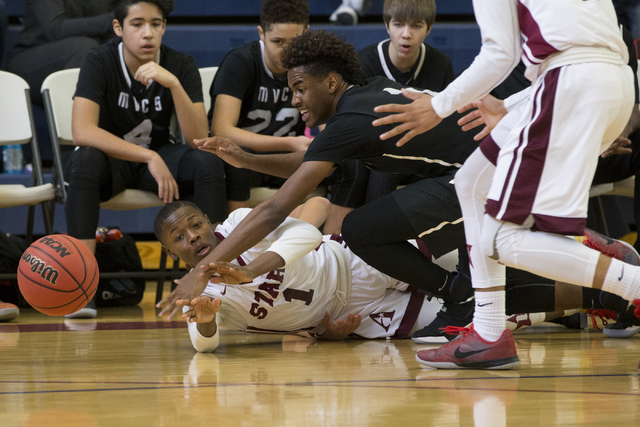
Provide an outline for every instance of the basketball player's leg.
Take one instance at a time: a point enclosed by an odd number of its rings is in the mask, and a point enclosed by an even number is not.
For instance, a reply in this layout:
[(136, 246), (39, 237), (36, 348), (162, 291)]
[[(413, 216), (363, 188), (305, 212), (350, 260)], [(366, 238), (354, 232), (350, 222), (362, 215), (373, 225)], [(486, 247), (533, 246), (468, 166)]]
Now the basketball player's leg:
[[(447, 301), (463, 301), (469, 290), (464, 290), (464, 295), (460, 295), (457, 287), (452, 288), (453, 281), (458, 276), (433, 263), (430, 257), (407, 241), (413, 239), (420, 239), (420, 233), (414, 226), (400, 203), (409, 200), (415, 200), (415, 211), (430, 209), (435, 215), (426, 219), (433, 225), (426, 229), (435, 228), (443, 219), (435, 219), (437, 212), (445, 210), (449, 215), (458, 206), (441, 206), (441, 199), (424, 193), (425, 185), (412, 187), (408, 186), (351, 212), (344, 220), (342, 234), (350, 249), (368, 264), (380, 271), (403, 282), (408, 283), (430, 294), (435, 295)], [(445, 239), (437, 246), (434, 239), (424, 243), (431, 249), (435, 248), (435, 253), (438, 257), (464, 244), (461, 229), (458, 237), (454, 231), (452, 239)], [(394, 195), (400, 192), (408, 193), (398, 199)]]
[[(527, 106), (530, 111), (540, 111), (539, 115), (532, 114), (523, 116), (523, 126), (516, 127), (501, 150), (489, 193), (485, 216), (480, 226), (480, 247), (483, 253), (492, 260), (554, 279), (613, 292), (627, 299), (640, 296), (640, 267), (629, 266), (627, 276), (622, 284), (615, 283), (613, 278), (624, 279), (620, 273), (622, 262), (602, 255), (563, 235), (583, 233), (589, 187), (602, 140), (608, 143), (618, 136), (627, 122), (633, 101), (629, 95), (632, 91), (630, 73), (626, 68), (607, 64), (591, 63), (551, 70), (534, 85), (535, 95)], [(510, 368), (519, 364), (511, 335), (504, 330), (504, 315), (505, 297), (503, 276), (492, 279), (488, 274), (496, 270), (490, 267), (480, 281), (474, 276), (476, 291), (476, 311), (474, 317), (474, 331), (456, 346), (483, 347), (483, 356), (462, 361), (455, 357), (453, 347), (447, 345), (435, 352), (420, 352), (417, 357), (420, 362), (432, 366), (491, 368)], [(535, 220), (536, 229), (560, 234), (534, 233), (530, 228)], [(560, 167), (568, 162), (572, 163), (572, 168)], [(581, 129), (582, 133), (575, 136), (575, 129)]]

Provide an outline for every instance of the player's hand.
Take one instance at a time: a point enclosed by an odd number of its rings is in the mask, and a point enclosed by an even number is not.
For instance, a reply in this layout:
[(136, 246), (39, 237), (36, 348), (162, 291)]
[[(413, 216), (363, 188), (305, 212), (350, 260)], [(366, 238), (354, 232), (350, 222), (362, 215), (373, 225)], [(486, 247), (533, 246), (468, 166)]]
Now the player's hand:
[(486, 125), (478, 134), (474, 136), (474, 140), (479, 141), (489, 135), (491, 131), (495, 128), (501, 119), (508, 113), (504, 106), (504, 102), (490, 95), (488, 95), (480, 100), (471, 103), (459, 109), (458, 113), (462, 114), (467, 111), (472, 110), (457, 122), (463, 131), (468, 131), (482, 125)]
[(154, 153), (155, 154), (148, 163), (148, 167), (149, 171), (158, 184), (158, 197), (162, 199), (165, 203), (169, 203), (175, 200), (179, 199), (179, 192), (177, 183), (163, 160), (160, 156)]
[(632, 142), (627, 138), (620, 136), (601, 154), (602, 159), (613, 155), (619, 155), (631, 153), (632, 149), (628, 147)]
[(400, 147), (417, 135), (425, 132), (431, 129), (441, 122), (442, 118), (437, 115), (433, 109), (431, 104), (432, 96), (428, 94), (402, 89), (402, 94), (407, 98), (414, 101), (409, 104), (388, 104), (375, 107), (374, 112), (386, 112), (397, 113), (373, 121), (374, 126), (388, 125), (394, 123), (402, 123), (389, 131), (380, 135), (380, 139), (385, 140), (404, 133), (406, 134), (395, 144)]
[(295, 152), (296, 151), (306, 151), (311, 143), (312, 139), (305, 136), (297, 136), (293, 137), (289, 137), (288, 141), (290, 143), (289, 147), (289, 151)]
[(226, 137), (215, 136), (193, 141), (199, 150), (206, 151), (214, 154), (230, 165), (239, 168), (245, 168), (245, 159), (250, 155), (236, 144)]
[(233, 284), (241, 284), (251, 282), (255, 276), (251, 270), (246, 267), (220, 261), (219, 261), (200, 266), (200, 275), (208, 278), (211, 283), (222, 283), (230, 285)]
[(176, 301), (176, 305), (181, 308), (184, 306), (189, 306), (189, 310), (188, 310), (182, 314), (182, 318), (186, 320), (190, 323), (208, 323), (213, 321), (217, 312), (221, 309), (221, 302), (220, 298), (213, 298), (202, 295), (191, 300), (183, 299)]
[(180, 308), (177, 304), (177, 301), (182, 300), (190, 301), (202, 294), (208, 283), (208, 277), (200, 276), (198, 272), (192, 270), (180, 279), (174, 281), (179, 285), (166, 297), (159, 302), (156, 306), (157, 308), (161, 308), (161, 310), (158, 314), (159, 317), (167, 316), (166, 319), (168, 321), (180, 314)]
[(139, 67), (133, 77), (145, 85), (149, 85), (150, 79), (165, 87), (169, 88), (173, 85), (180, 82), (175, 76), (167, 70), (154, 62), (149, 62)]
[(356, 315), (350, 314), (346, 317), (348, 318), (335, 322), (331, 320), (329, 312), (325, 312), (323, 320), (323, 325), (326, 330), (323, 334), (319, 336), (320, 339), (327, 340), (338, 341), (343, 340), (357, 329), (361, 323), (361, 314)]

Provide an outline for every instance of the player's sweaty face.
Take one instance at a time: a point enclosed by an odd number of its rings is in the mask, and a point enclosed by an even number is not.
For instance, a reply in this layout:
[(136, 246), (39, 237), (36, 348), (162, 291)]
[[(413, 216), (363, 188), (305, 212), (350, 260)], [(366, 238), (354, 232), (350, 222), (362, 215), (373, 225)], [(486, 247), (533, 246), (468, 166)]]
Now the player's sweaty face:
[(206, 215), (190, 206), (184, 206), (176, 211), (166, 219), (162, 227), (163, 244), (167, 252), (172, 253), (189, 265), (194, 266), (217, 246), (217, 240), (215, 236), (213, 228)]
[(154, 60), (161, 45), (162, 39), (165, 29), (165, 23), (160, 9), (152, 3), (140, 2), (129, 7), (128, 14), (124, 21), (121, 31), (121, 35), (126, 52), (134, 57), (143, 64)]
[(291, 23), (280, 23), (271, 25), (270, 30), (263, 31), (262, 27), (258, 27), (261, 40), (264, 42), (264, 50), (265, 62), (270, 71), (277, 76), (282, 76), (286, 74), (286, 70), (282, 68), (281, 61), (281, 53), (285, 46), (289, 43), (291, 39), (301, 34), (306, 28), (304, 25)]
[(312, 128), (326, 123), (333, 113), (333, 98), (329, 88), (328, 77), (324, 78), (317, 78), (307, 73), (304, 66), (298, 66), (288, 70), (288, 83), (292, 93), (292, 105), (300, 112), (302, 120), (306, 123), (307, 127)]

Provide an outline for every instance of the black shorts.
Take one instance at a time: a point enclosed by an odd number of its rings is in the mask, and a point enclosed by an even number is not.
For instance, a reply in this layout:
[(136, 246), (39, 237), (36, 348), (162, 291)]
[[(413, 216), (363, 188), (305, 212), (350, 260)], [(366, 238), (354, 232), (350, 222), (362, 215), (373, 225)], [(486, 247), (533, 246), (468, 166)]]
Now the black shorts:
[(456, 193), (453, 182), (456, 170), (452, 171), (443, 176), (434, 178), (426, 178), (402, 188), (392, 193), (393, 197), (419, 237), (423, 240), (434, 256), (437, 258), (453, 250), (464, 246), (465, 239), (461, 208)]

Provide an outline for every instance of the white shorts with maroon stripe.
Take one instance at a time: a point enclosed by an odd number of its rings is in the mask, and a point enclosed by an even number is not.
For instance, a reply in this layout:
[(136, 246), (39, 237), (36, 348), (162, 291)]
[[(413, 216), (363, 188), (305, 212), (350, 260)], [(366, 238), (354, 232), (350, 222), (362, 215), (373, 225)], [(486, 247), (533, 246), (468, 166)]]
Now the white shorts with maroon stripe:
[[(591, 62), (570, 65), (549, 70), (535, 82), (530, 100), (507, 115), (491, 133), (491, 137), (484, 145), (491, 144), (492, 139), (500, 149), (485, 212), (498, 219), (518, 224), (533, 221), (532, 229), (542, 231), (570, 235), (583, 235), (587, 215), (588, 193), (596, 167), (598, 155), (618, 137), (627, 123), (632, 109), (634, 89), (632, 71), (628, 66)], [(482, 147), (485, 154), (492, 150)]]

